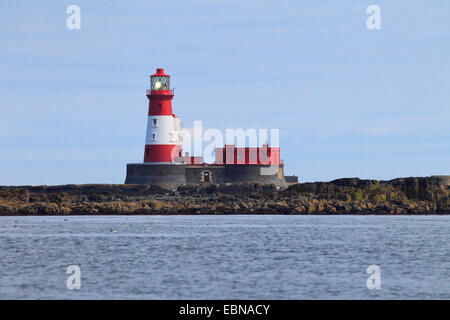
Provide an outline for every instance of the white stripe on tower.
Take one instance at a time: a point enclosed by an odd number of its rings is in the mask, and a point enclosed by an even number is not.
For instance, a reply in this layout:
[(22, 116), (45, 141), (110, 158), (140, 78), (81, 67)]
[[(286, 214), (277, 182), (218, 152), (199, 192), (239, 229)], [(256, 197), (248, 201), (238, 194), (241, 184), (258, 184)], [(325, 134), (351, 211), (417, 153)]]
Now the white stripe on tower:
[(152, 115), (148, 117), (147, 131), (146, 140), (146, 145), (178, 145), (181, 140), (179, 133), (182, 132), (176, 127), (175, 122), (180, 120), (172, 116)]
[(181, 147), (182, 143), (182, 138), (181, 123), (179, 119), (173, 115), (171, 101), (173, 97), (173, 90), (170, 89), (170, 76), (164, 73), (164, 69), (157, 69), (157, 72), (151, 76), (151, 89), (146, 91), (149, 99), (149, 112), (146, 137), (146, 141), (144, 157), (144, 162), (152, 164), (165, 164), (180, 163), (182, 151)]

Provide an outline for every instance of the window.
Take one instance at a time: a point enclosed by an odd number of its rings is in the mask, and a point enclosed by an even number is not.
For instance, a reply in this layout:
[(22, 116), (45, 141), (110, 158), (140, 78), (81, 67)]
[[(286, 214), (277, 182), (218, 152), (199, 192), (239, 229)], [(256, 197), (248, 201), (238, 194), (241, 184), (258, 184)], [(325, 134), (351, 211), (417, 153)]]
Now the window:
[(167, 76), (152, 76), (151, 79), (151, 86), (152, 90), (169, 90), (170, 88), (170, 78)]
[(154, 133), (152, 133), (152, 140), (155, 141), (156, 139), (156, 134)]
[(152, 126), (158, 126), (158, 121), (157, 120), (159, 119), (152, 119)]

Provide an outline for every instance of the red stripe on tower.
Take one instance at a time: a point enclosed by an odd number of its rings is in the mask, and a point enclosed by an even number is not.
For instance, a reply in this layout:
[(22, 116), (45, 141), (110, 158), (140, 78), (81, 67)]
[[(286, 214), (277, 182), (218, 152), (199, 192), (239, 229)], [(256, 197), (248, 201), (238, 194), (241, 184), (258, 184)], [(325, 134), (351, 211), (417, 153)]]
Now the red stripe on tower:
[(151, 82), (151, 87), (147, 92), (147, 96), (149, 100), (149, 105), (148, 120), (144, 158), (144, 163), (155, 164), (169, 164), (178, 163), (177, 158), (180, 158), (182, 153), (182, 131), (180, 119), (173, 114), (172, 109), (172, 100), (174, 96), (174, 91), (170, 87), (170, 75), (165, 74), (164, 69), (158, 68), (156, 73), (150, 76)]

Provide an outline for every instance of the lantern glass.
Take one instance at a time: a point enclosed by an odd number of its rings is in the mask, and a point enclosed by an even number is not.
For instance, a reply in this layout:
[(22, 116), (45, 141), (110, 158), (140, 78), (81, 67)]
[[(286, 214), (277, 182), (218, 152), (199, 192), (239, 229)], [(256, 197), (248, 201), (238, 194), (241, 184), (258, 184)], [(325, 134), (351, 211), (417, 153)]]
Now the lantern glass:
[(151, 89), (154, 90), (170, 90), (170, 78), (166, 76), (152, 76), (151, 79)]

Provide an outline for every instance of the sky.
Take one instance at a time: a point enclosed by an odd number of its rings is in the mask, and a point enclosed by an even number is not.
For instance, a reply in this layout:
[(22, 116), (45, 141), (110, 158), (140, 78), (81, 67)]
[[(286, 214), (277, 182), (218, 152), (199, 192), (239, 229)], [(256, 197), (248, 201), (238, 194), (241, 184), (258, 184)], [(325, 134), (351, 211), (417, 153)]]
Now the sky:
[[(184, 127), (192, 128), (195, 120), (202, 120), (204, 128), (280, 129), (281, 154), (287, 175), (294, 174), (302, 181), (326, 181), (343, 177), (382, 179), (450, 173), (450, 1), (342, 1), (336, 0), (312, 1), (214, 0), (194, 1), (0, 1), (0, 185), (45, 185), (91, 183), (124, 183), (127, 163), (143, 162), (148, 103), (145, 92), (149, 87), (149, 75), (162, 66), (171, 76), (171, 85), (175, 88), (174, 113), (182, 119)], [(77, 4), (81, 11), (81, 30), (71, 30), (66, 27), (66, 8)], [(366, 25), (368, 5), (378, 5), (381, 13), (381, 30), (369, 30)]]

